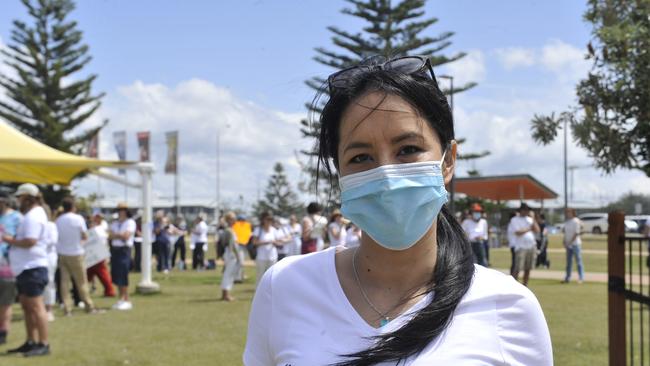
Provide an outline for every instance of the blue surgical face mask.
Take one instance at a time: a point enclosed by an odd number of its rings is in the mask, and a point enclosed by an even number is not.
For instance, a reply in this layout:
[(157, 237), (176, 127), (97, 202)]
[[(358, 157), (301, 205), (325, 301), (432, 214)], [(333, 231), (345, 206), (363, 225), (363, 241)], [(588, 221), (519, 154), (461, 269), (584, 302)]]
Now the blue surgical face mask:
[(473, 212), (472, 215), (474, 220), (478, 221), (479, 220), (483, 217), (482, 216), (480, 212)]
[(442, 207), (447, 201), (447, 193), (445, 189), (442, 168), (442, 161), (435, 161), (387, 165), (358, 173), (347, 175), (339, 179), (342, 203), (341, 212), (380, 245), (390, 250), (405, 250), (416, 244), (428, 231), (434, 223)]

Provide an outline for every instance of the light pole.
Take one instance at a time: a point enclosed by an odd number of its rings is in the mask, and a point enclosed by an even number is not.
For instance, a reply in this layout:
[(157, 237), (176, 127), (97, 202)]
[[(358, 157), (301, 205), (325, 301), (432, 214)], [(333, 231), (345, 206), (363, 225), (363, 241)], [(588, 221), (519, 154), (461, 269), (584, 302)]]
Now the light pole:
[[(216, 141), (216, 195), (215, 216), (215, 220), (219, 220), (220, 200), (220, 175), (221, 177), (220, 170), (220, 148), (221, 130), (219, 126), (217, 126)], [(226, 124), (224, 128), (230, 128), (230, 124)]]
[[(447, 75), (438, 75), (438, 78), (443, 79), (448, 79), (450, 82), (450, 89), (449, 93), (451, 114), (452, 114), (452, 120), (454, 116), (454, 82), (453, 84), (454, 77)], [(450, 208), (452, 215), (455, 215), (455, 205), (454, 201), (455, 191), (455, 183), (453, 175), (450, 184)]]
[(566, 211), (568, 207), (568, 179), (567, 150), (567, 118), (564, 118), (564, 206), (565, 214), (566, 216)]

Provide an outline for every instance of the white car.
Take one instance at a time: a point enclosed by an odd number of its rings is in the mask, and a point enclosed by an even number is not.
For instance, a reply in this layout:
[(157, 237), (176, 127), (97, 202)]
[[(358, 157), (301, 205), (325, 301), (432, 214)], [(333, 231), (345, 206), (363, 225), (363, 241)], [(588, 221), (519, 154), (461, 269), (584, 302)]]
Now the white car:
[[(578, 218), (582, 221), (583, 225), (582, 229), (584, 233), (601, 234), (607, 233), (608, 227), (608, 213), (588, 213), (579, 215)], [(638, 223), (633, 220), (626, 218), (624, 223), (626, 232), (634, 232), (634, 233), (639, 231), (639, 227)]]

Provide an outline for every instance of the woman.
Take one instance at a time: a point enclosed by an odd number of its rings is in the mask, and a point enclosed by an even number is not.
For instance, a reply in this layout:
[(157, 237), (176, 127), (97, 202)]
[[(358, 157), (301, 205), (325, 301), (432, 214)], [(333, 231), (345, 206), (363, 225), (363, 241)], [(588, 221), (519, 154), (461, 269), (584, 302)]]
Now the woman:
[(192, 263), (193, 270), (201, 270), (205, 268), (204, 254), (207, 249), (208, 231), (208, 227), (205, 221), (204, 214), (200, 213), (195, 220), (191, 235), (191, 239), (190, 248), (193, 254)]
[(341, 210), (336, 209), (331, 214), (328, 226), (328, 238), (331, 246), (337, 246), (342, 245), (343, 247), (346, 243), (346, 238), (347, 234), (344, 222), (343, 221), (343, 216), (340, 211)]
[(302, 242), (301, 253), (304, 254), (321, 251), (324, 247), (324, 237), (327, 226), (327, 219), (320, 215), (322, 211), (321, 205), (316, 202), (311, 202), (307, 207), (307, 216), (304, 217), (302, 221)]
[(236, 221), (236, 217), (234, 212), (228, 212), (224, 217), (226, 225), (222, 238), (225, 248), (223, 257), (225, 267), (221, 283), (222, 293), (222, 301), (226, 301), (230, 302), (236, 300), (230, 294), (241, 263), (237, 250), (237, 238), (232, 228)]
[(176, 264), (176, 260), (177, 252), (180, 256), (180, 261), (178, 264), (179, 270), (185, 270), (186, 261), (186, 253), (185, 236), (187, 233), (187, 225), (186, 221), (182, 218), (177, 218), (177, 239), (175, 240), (173, 252), (171, 262), (173, 268)]
[(119, 299), (117, 303), (113, 305), (112, 309), (126, 311), (131, 310), (133, 306), (129, 299), (128, 292), (129, 281), (128, 277), (131, 258), (131, 249), (134, 243), (134, 235), (136, 231), (136, 222), (131, 218), (131, 214), (126, 203), (119, 203), (117, 207), (118, 215), (118, 219), (112, 222), (110, 227), (109, 238), (111, 241), (111, 277), (114, 284), (118, 287)]
[(302, 230), (302, 226), (298, 221), (295, 215), (291, 214), (289, 219), (290, 221), (289, 226), (293, 242), (290, 255), (300, 255), (301, 253), (302, 239), (301, 241)]
[(253, 233), (253, 243), (255, 246), (257, 251), (256, 260), (255, 258), (257, 277), (256, 283), (258, 285), (263, 275), (271, 266), (277, 262), (278, 256), (276, 245), (280, 245), (281, 235), (274, 226), (273, 228), (273, 216), (268, 212), (263, 212), (260, 217), (260, 226), (255, 229)]
[(24, 216), (16, 231), (15, 236), (4, 234), (3, 241), (10, 245), (9, 260), (11, 271), (16, 277), (15, 283), (19, 299), (24, 315), (27, 340), (21, 346), (7, 351), (9, 353), (21, 353), (27, 357), (48, 355), (50, 351), (48, 336), (48, 323), (43, 294), (48, 283), (47, 227), (49, 221), (43, 206), (43, 201), (38, 187), (30, 183), (26, 183), (19, 186), (15, 194), (19, 203), (20, 209)]
[(46, 234), (48, 265), (48, 281), (43, 295), (48, 321), (52, 322), (56, 319), (53, 313), (53, 307), (56, 303), (56, 292), (55, 273), (57, 269), (58, 260), (57, 245), (59, 235), (57, 227), (54, 221), (58, 215), (52, 213), (51, 209), (46, 204), (42, 204), (48, 218), (48, 222), (46, 228)]
[(408, 57), (344, 70), (329, 77), (330, 97), (321, 114), (319, 158), (326, 169), (331, 160), (340, 176), (342, 213), (364, 231), (359, 248), (331, 248), (321, 253), (291, 258), (273, 266), (260, 282), (253, 302), (244, 359), (245, 365), (441, 365), (552, 365), (551, 339), (541, 309), (533, 294), (508, 276), (481, 266), (474, 266), (472, 249), (459, 224), (444, 205), (447, 199), (445, 188), (453, 176), (457, 148), (450, 109), (436, 82), (428, 58)]
[[(104, 289), (103, 296), (106, 297), (115, 297), (115, 291), (112, 284), (111, 276), (106, 263), (108, 259), (104, 259), (89, 267), (86, 272), (87, 274), (88, 281), (92, 283), (96, 275), (98, 277)], [(97, 211), (92, 218), (89, 233), (89, 237), (95, 237), (103, 246), (108, 247), (108, 225), (102, 216), (101, 212)]]

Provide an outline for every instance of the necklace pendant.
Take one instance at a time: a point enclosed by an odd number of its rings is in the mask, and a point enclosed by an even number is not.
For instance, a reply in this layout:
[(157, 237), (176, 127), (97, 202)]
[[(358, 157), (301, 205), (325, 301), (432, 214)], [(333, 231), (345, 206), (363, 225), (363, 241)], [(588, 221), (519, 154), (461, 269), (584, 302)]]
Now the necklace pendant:
[(385, 317), (380, 320), (380, 327), (383, 327), (388, 324), (390, 320), (389, 319), (388, 317)]

